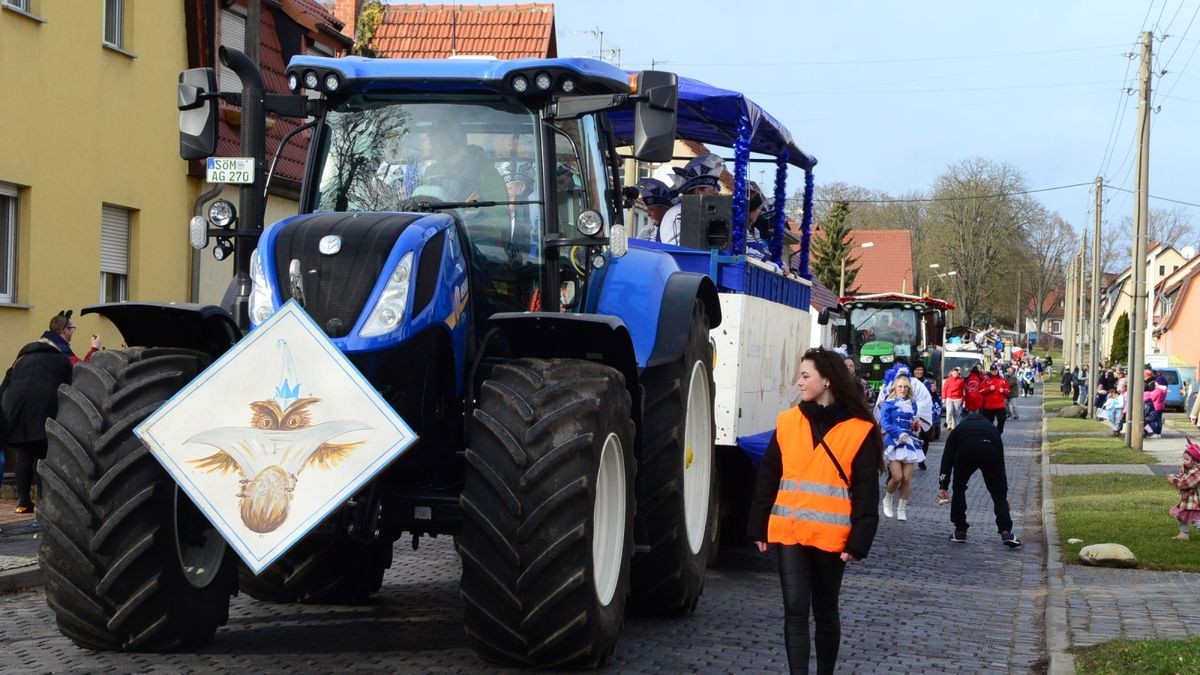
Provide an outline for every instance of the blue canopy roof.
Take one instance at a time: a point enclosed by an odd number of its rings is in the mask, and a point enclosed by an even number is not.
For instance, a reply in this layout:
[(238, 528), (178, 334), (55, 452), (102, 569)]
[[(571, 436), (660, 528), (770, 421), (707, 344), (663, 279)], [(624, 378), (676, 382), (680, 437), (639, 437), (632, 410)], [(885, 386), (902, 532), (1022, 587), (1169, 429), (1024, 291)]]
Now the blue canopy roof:
[[(753, 133), (751, 147), (752, 152), (779, 157), (787, 150), (789, 164), (804, 169), (810, 169), (817, 164), (817, 159), (799, 148), (786, 128), (777, 120), (741, 93), (716, 87), (691, 78), (679, 77), (678, 121), (676, 134), (678, 138), (733, 148), (737, 139), (738, 120), (745, 117)], [(609, 113), (617, 138), (631, 142), (633, 137), (633, 116), (631, 110), (620, 110)]]

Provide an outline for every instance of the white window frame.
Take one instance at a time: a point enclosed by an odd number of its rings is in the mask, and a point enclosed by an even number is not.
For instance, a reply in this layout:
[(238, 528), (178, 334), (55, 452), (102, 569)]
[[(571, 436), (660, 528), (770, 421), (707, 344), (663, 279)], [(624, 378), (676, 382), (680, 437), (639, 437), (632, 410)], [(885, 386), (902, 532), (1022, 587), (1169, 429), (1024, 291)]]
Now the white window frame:
[(39, 23), (46, 23), (46, 20), (35, 12), (40, 9), (40, 0), (0, 0), (0, 9), (10, 11)]
[[(105, 203), (102, 207), (100, 261), (99, 294), (99, 302), (116, 302), (129, 300), (129, 255), (133, 210)], [(117, 292), (110, 296), (107, 292), (111, 283)]]
[[(122, 51), (126, 49), (126, 0), (103, 0), (102, 42), (106, 45)], [(117, 33), (114, 35), (110, 33), (110, 14), (114, 15), (112, 23)]]
[(27, 13), (31, 13), (30, 0), (3, 0), (3, 5)]
[(0, 258), (4, 259), (6, 272), (0, 280), (0, 304), (15, 304), (17, 296), (17, 277), (19, 222), (19, 192), (16, 186), (0, 182), (0, 221), (5, 222), (7, 227), (5, 232), (0, 232)]
[(1060, 334), (1062, 331), (1062, 326), (1061, 321), (1057, 320), (1052, 320), (1050, 323), (1050, 334)]

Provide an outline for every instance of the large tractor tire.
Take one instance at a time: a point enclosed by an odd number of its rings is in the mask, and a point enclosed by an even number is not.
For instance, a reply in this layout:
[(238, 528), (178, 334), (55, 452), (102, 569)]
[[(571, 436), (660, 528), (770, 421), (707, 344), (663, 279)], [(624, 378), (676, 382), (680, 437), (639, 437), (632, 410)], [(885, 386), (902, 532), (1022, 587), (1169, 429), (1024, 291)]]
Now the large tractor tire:
[(701, 595), (711, 551), (717, 546), (719, 511), (713, 406), (712, 349), (709, 339), (709, 322), (702, 303), (695, 301), (684, 354), (677, 362), (647, 369), (642, 376), (645, 397), (638, 481), (637, 533), (650, 548), (639, 552), (633, 560), (631, 606), (639, 613), (653, 615), (687, 615), (693, 612)]
[(136, 348), (100, 352), (74, 369), (72, 384), (59, 388), (57, 417), (47, 422), (49, 452), (39, 471), (47, 494), (37, 507), (44, 534), (38, 557), (45, 574), (45, 595), (62, 633), (81, 647), (100, 650), (155, 651), (193, 648), (210, 640), (218, 627), (227, 621), (230, 597), (236, 590), (236, 560), (223, 539), (136, 437), (132, 430), (208, 365), (211, 359), (203, 353), (174, 349)]
[(496, 367), (481, 387), (472, 422), (472, 443), (466, 454), (465, 488), (461, 498), (464, 516), (460, 547), (466, 631), (479, 657), (506, 665), (552, 667), (596, 667), (611, 656), (622, 624), (628, 591), (633, 535), (635, 460), (631, 400), (621, 373), (609, 367), (585, 361), (523, 359)]
[(361, 543), (342, 537), (325, 534), (314, 534), (304, 539), (257, 576), (244, 564), (239, 567), (240, 590), (257, 599), (272, 602), (299, 602), (315, 604), (355, 604), (363, 601), (380, 589), (385, 570), (392, 565), (392, 542)]

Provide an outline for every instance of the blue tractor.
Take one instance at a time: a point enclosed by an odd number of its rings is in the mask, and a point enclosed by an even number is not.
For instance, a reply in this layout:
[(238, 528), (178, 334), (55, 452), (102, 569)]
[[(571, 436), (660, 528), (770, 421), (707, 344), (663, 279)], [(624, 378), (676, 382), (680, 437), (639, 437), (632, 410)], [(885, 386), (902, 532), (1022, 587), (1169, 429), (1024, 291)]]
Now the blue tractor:
[[(236, 272), (224, 307), (141, 303), (91, 307), (118, 326), (129, 349), (105, 351), (77, 369), (72, 384), (63, 388), (44, 469), (47, 595), (61, 630), (77, 644), (93, 649), (163, 650), (204, 644), (227, 619), (229, 597), (239, 589), (258, 599), (281, 602), (358, 602), (379, 589), (397, 539), (453, 534), (461, 559), (466, 634), (482, 659), (510, 665), (591, 668), (611, 655), (626, 611), (679, 617), (695, 610), (717, 541), (721, 489), (718, 438), (735, 445), (736, 423), (718, 434), (712, 329), (721, 325), (725, 296), (760, 277), (735, 254), (631, 242), (622, 218), (619, 145), (646, 162), (671, 159), (681, 104), (677, 76), (652, 70), (633, 74), (587, 59), (405, 61), (297, 56), (288, 67), (291, 95), (264, 94), (258, 71), (240, 51), (220, 49), (220, 57), (245, 83), (241, 96), (217, 93), (212, 68), (187, 71), (180, 76), (181, 154), (187, 160), (214, 155), (217, 99), (242, 106), (242, 154), (255, 159), (253, 182), (242, 190), (240, 208), (220, 202), (192, 223), (192, 244), (234, 254)], [(240, 565), (222, 538), (131, 431), (242, 337), (291, 301), (298, 304), (420, 438), (413, 447), (260, 575)], [(263, 228), (265, 112), (305, 119), (313, 132), (299, 214)], [(708, 119), (700, 136), (722, 126)], [(768, 353), (768, 369), (784, 364)]]

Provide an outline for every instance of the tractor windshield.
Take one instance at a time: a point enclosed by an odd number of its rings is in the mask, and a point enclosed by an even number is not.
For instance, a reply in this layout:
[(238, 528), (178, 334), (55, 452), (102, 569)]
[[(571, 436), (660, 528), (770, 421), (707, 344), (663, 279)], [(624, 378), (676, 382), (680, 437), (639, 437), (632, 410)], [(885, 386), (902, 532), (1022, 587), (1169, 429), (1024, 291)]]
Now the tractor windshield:
[(860, 346), (868, 342), (888, 342), (894, 345), (894, 355), (906, 359), (910, 358), (913, 350), (920, 342), (917, 311), (911, 309), (883, 306), (885, 307), (861, 307), (851, 310), (850, 321), (855, 344)]
[(313, 211), (442, 211), (462, 221), (479, 266), (485, 268), (492, 311), (525, 310), (538, 278), (542, 259), (542, 173), (535, 113), (515, 99), (501, 96), (408, 95), (365, 93), (352, 96), (327, 114), (314, 169)]

